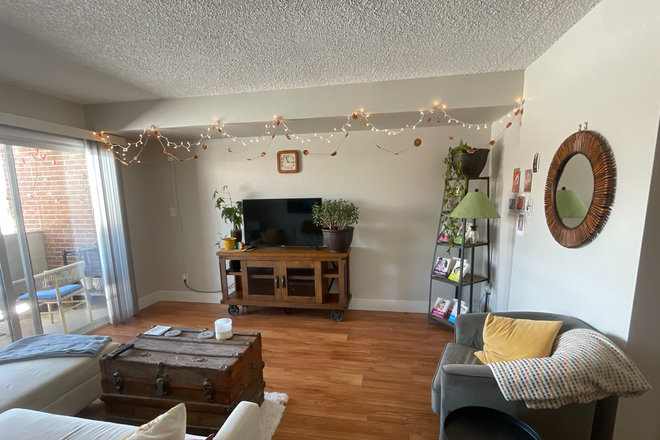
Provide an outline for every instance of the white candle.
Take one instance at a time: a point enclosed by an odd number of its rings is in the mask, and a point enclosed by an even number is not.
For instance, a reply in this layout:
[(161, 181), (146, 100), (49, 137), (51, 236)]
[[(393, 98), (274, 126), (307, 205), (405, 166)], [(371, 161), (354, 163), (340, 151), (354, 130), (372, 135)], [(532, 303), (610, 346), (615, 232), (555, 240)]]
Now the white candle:
[(215, 331), (216, 339), (229, 339), (233, 336), (232, 325), (232, 320), (228, 318), (222, 318), (215, 321)]

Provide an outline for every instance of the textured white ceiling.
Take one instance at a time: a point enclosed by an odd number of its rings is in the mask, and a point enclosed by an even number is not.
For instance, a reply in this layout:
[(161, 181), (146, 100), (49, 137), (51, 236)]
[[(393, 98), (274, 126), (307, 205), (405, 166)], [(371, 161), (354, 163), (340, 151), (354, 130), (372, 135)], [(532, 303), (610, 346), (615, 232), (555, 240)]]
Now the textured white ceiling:
[(600, 0), (408, 0), (388, 1), (348, 0), (266, 1), (170, 0), (5, 0), (0, 3), (0, 80), (81, 103), (97, 103), (221, 94), (512, 70), (523, 69), (537, 58)]

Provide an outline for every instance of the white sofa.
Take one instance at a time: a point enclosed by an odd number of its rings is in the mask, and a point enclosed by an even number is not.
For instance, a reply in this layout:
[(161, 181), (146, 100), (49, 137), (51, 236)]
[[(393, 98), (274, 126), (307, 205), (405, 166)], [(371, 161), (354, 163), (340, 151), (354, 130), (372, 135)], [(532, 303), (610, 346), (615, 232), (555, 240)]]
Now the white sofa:
[(57, 414), (74, 415), (99, 398), (102, 392), (99, 359), (101, 355), (113, 351), (119, 347), (118, 343), (110, 342), (97, 357), (78, 357), (31, 360), (0, 365), (0, 414), (13, 408), (21, 408), (48, 412)]
[[(131, 426), (58, 415), (23, 409), (11, 409), (0, 414), (0, 440), (114, 440), (119, 439), (136, 430), (136, 426)], [(239, 404), (216, 435), (214, 440), (260, 440), (259, 415), (259, 406), (253, 402), (239, 402)], [(192, 440), (205, 439), (205, 437), (188, 435), (185, 440)]]

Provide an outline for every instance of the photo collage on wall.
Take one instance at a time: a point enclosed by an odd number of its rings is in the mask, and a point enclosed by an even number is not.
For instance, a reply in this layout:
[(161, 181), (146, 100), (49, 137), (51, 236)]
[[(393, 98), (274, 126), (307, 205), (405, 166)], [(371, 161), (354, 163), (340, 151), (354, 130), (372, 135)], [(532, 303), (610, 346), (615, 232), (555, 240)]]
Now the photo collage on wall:
[[(520, 168), (513, 169), (512, 194), (508, 201), (508, 209), (517, 213), (516, 232), (518, 236), (524, 236), (525, 224), (526, 218), (533, 217), (533, 210), (534, 200), (531, 194), (532, 188), (533, 175), (539, 171), (540, 161), (540, 152), (534, 154), (531, 168), (524, 170), (524, 175)], [(522, 195), (520, 193), (522, 183)]]

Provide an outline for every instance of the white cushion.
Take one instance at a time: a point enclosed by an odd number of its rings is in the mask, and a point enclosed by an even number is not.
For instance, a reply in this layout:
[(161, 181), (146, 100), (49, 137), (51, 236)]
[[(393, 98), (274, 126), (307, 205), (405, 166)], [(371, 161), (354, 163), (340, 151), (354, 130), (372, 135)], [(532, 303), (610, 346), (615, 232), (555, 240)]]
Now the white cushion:
[(10, 409), (0, 415), (0, 440), (13, 440), (17, 439), (26, 440), (61, 440), (65, 439), (78, 440), (117, 440), (134, 431), (135, 427), (127, 426), (72, 417), (54, 415), (40, 412), (21, 409)]
[(102, 354), (111, 352), (119, 346), (115, 343), (109, 343), (97, 357), (78, 357), (31, 360), (0, 365), (0, 413), (12, 408), (22, 408), (38, 410), (42, 410), (50, 404), (100, 373), (99, 358)]
[(260, 408), (257, 404), (252, 402), (242, 401), (237, 406), (215, 436), (213, 440), (261, 440), (260, 429)]
[[(56, 415), (41, 412), (22, 409), (12, 409), (0, 414), (0, 440), (118, 440), (135, 431), (137, 427), (131, 426), (90, 420), (80, 418)], [(202, 440), (206, 437), (187, 435), (185, 440)]]
[(172, 408), (165, 413), (159, 416), (150, 422), (141, 426), (134, 432), (121, 440), (184, 440), (186, 435), (186, 422), (187, 424), (185, 404), (181, 403)]

